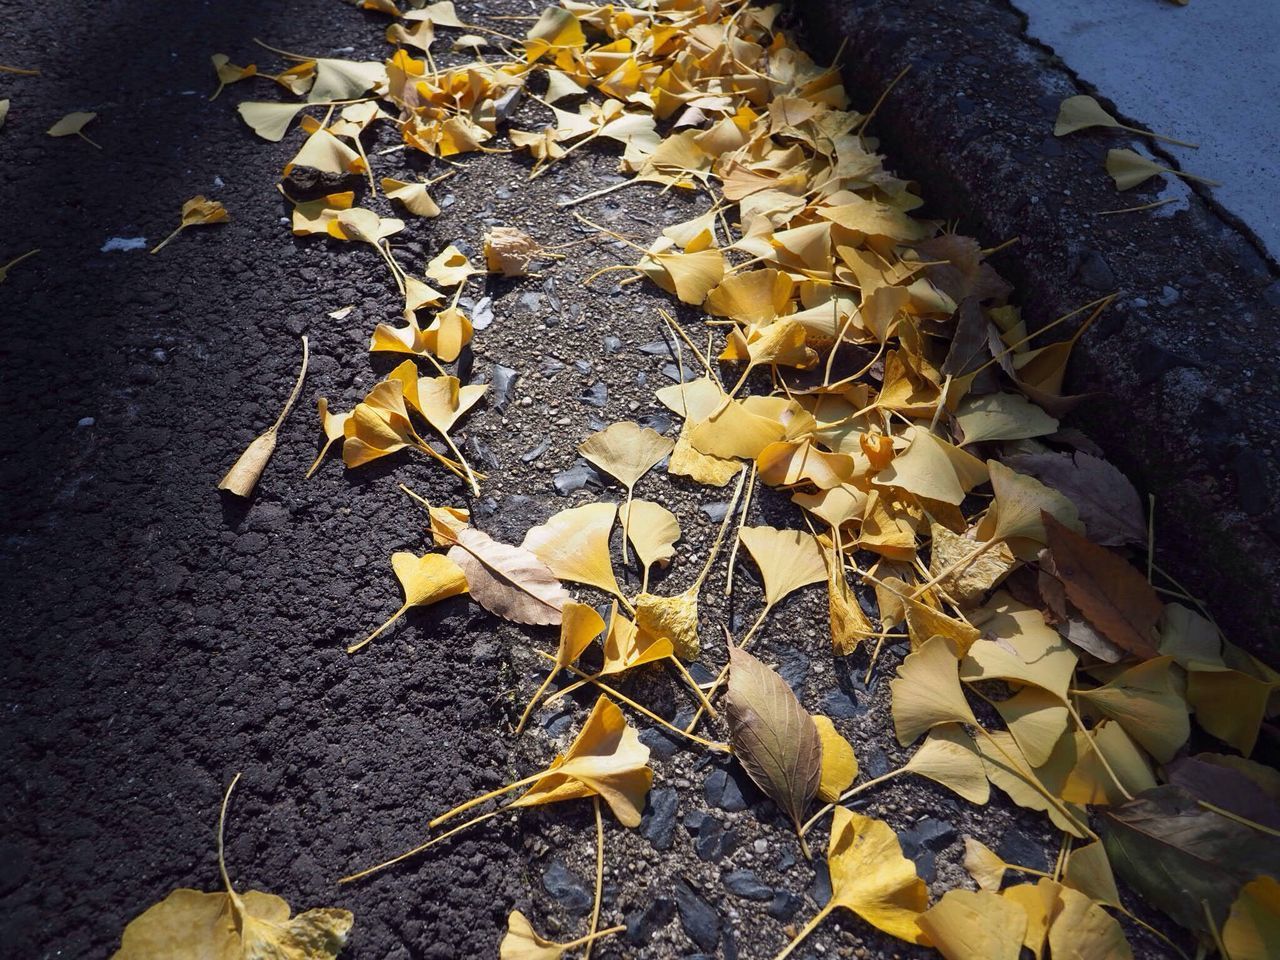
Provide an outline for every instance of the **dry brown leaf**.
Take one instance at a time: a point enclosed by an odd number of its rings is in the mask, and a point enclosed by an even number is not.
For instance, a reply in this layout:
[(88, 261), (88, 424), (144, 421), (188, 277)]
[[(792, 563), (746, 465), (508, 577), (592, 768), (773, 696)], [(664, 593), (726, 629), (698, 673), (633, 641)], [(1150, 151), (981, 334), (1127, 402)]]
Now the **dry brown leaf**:
[(725, 712), (734, 754), (755, 783), (773, 800), (794, 825), (803, 845), (801, 826), (806, 808), (818, 790), (822, 771), (822, 740), (813, 719), (801, 706), (790, 688), (777, 673), (738, 647), (731, 645), (727, 700)]
[(1062, 524), (1046, 511), (1042, 517), (1058, 578), (1064, 583), (1068, 597), (1108, 639), (1133, 655), (1144, 659), (1157, 656), (1156, 627), (1163, 611), (1163, 605), (1152, 587), (1138, 571), (1114, 553), (1089, 541)]
[(516, 623), (543, 625), (560, 624), (561, 608), (571, 599), (549, 568), (530, 551), (496, 541), (481, 531), (465, 527), (453, 532), (454, 544), (447, 554), (462, 570), (466, 577), (470, 595), (489, 612)]

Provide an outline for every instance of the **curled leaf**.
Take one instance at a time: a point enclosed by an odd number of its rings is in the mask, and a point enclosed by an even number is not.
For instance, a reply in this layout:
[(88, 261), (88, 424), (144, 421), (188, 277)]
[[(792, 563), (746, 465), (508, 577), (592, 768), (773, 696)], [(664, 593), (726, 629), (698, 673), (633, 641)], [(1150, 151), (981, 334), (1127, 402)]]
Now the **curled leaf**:
[(246, 497), (251, 494), (275, 448), (278, 430), (290, 411), (300, 392), (306, 375), (309, 355), (308, 338), (302, 336), (303, 355), (302, 362), (296, 383), (282, 410), (272, 425), (251, 443), (218, 483), (218, 489), (225, 490), (239, 497)]

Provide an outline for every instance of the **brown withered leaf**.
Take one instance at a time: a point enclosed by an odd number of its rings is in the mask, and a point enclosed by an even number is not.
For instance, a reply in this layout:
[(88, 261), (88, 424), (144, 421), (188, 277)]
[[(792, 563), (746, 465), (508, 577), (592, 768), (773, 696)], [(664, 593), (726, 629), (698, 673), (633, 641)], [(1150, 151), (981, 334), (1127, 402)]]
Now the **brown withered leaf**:
[(562, 607), (571, 598), (550, 569), (529, 550), (496, 541), (481, 531), (468, 527), (454, 531), (455, 543), (446, 554), (464, 571), (470, 595), (486, 610), (512, 622), (539, 625), (560, 624)]
[(810, 715), (805, 711), (788, 685), (778, 674), (749, 653), (731, 645), (727, 700), (725, 710), (733, 752), (753, 781), (774, 801), (800, 832), (805, 809), (818, 790), (822, 768), (822, 744), (818, 729)]
[(1114, 553), (1093, 543), (1066, 527), (1045, 510), (1042, 516), (1057, 574), (1065, 586), (1068, 597), (1107, 638), (1133, 655), (1146, 659), (1158, 655), (1154, 632), (1163, 610), (1163, 605), (1152, 587), (1138, 571)]
[(1094, 543), (1104, 546), (1145, 543), (1147, 534), (1142, 505), (1138, 493), (1129, 480), (1111, 463), (1081, 450), (1073, 454), (1021, 454), (1005, 458), (1004, 463), (1018, 471), (1032, 476), (1068, 497), (1076, 505), (1087, 536)]

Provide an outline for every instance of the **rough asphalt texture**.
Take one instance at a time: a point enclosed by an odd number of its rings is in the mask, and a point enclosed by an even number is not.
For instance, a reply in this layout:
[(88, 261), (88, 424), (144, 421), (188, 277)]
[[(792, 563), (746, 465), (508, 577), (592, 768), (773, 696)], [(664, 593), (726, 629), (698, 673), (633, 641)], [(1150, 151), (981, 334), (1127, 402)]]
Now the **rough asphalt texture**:
[[(61, 0), (37, 9), (0, 0), (9, 42), (0, 61), (42, 68), (41, 78), (0, 77), (13, 105), (0, 139), (6, 258), (40, 246), (0, 289), (6, 426), (2, 436), (4, 535), (0, 572), (11, 622), (0, 686), (6, 795), (0, 811), (0, 941), (14, 958), (96, 958), (110, 955), (127, 920), (176, 887), (217, 888), (213, 831), (220, 794), (236, 770), (244, 773), (228, 823), (228, 867), (238, 886), (279, 892), (297, 909), (334, 904), (356, 912), (352, 960), (494, 956), (509, 909), (524, 909), (542, 932), (568, 940), (586, 929), (594, 856), (591, 806), (580, 802), (498, 818), (400, 868), (347, 888), (334, 880), (418, 843), (432, 814), (544, 766), (576, 731), (591, 697), (543, 712), (520, 740), (509, 729), (544, 670), (532, 647), (551, 648), (553, 633), (501, 624), (461, 597), (409, 615), (356, 657), (342, 650), (399, 605), (389, 554), (427, 548), (422, 517), (396, 488), (403, 481), (434, 502), (466, 502), (463, 488), (423, 460), (404, 455), (347, 474), (332, 456), (309, 482), (302, 475), (319, 447), (314, 399), (348, 409), (395, 361), (366, 354), (369, 330), (401, 309), (384, 267), (367, 249), (289, 235), (274, 182), (298, 142), (262, 143), (234, 115), (240, 99), (277, 97), (269, 81), (240, 83), (211, 104), (213, 51), (269, 66), (249, 38), (322, 55), (381, 57), (383, 20), (337, 3), (101, 4), (92, 15)], [(560, 496), (554, 478), (575, 466), (575, 445), (604, 424), (629, 417), (662, 427), (666, 414), (653, 397), (673, 363), (657, 346), (670, 300), (648, 284), (581, 283), (598, 266), (632, 259), (628, 250), (592, 240), (531, 279), (473, 284), (468, 295), (492, 297), (493, 324), (477, 332), (470, 376), (493, 381), (498, 363), (519, 372), (501, 409), (492, 395), (459, 432), (489, 482), (471, 508), (480, 527), (508, 542), (558, 510), (622, 492), (594, 485)], [(628, 935), (597, 947), (599, 957), (771, 957), (827, 896), (823, 868), (804, 861), (776, 812), (732, 766), (647, 731), (657, 774), (646, 823), (633, 832), (607, 822), (604, 923), (627, 922)], [(615, 155), (584, 151), (531, 185), (522, 159), (477, 156), (437, 190), (445, 216), (411, 223), (400, 262), (417, 267), (451, 241), (477, 253), (486, 226), (511, 223), (550, 245), (587, 236), (553, 202), (612, 183)], [(872, 777), (906, 761), (889, 731), (886, 677), (902, 654), (891, 649), (870, 689), (861, 685), (865, 657), (832, 660), (821, 591), (810, 591), (774, 612), (762, 648), (812, 710), (832, 715)], [(1056, 851), (1043, 819), (999, 800), (975, 809), (926, 782), (903, 777), (860, 805), (896, 828), (936, 895), (963, 882), (961, 835), (972, 834), (1013, 860), (1043, 869)], [(273, 418), (294, 377), (301, 332), (312, 337), (312, 373), (256, 495), (246, 503), (220, 497), (213, 485), (242, 447)], [(660, 591), (675, 593), (694, 578), (714, 534), (718, 492), (655, 473), (637, 491), (674, 509), (686, 533)], [(640, 240), (702, 209), (697, 200), (636, 186), (588, 206), (584, 213)], [(798, 956), (925, 956), (844, 913), (828, 920)], [(160, 254), (99, 251), (110, 236), (162, 238), (196, 192), (225, 201), (231, 224), (187, 231)], [(723, 565), (704, 591), (704, 637), (751, 621), (761, 598), (744, 558), (731, 604), (723, 601)], [(625, 690), (669, 717), (688, 710), (687, 694), (656, 671), (628, 679)], [(43, 136), (50, 123), (76, 108), (100, 112), (89, 132), (104, 148)], [(761, 497), (751, 522), (795, 525), (794, 510), (780, 498)], [(394, 153), (374, 161), (380, 175), (442, 168)], [(1129, 927), (1137, 956), (1163, 956), (1153, 940)], [(485, 12), (529, 13), (513, 0)], [(706, 660), (718, 668), (724, 650), (711, 641)], [(863, 107), (879, 90), (852, 88)], [(677, 312), (695, 334), (700, 317)], [(326, 313), (353, 305), (341, 322)]]
[[(1058, 105), (1066, 97), (1083, 92), (1107, 97), (1079, 82), (1051, 51), (1026, 38), (1024, 16), (1003, 0), (796, 0), (816, 57), (832, 57), (843, 42), (849, 88), (882, 91), (905, 66), (911, 68), (878, 113), (883, 152), (927, 187), (930, 214), (951, 219), (990, 246), (1017, 237), (1019, 243), (992, 261), (1014, 285), (1030, 326), (1040, 325), (1117, 289), (1123, 294), (1076, 348), (1066, 384), (1072, 392), (1098, 394), (1075, 410), (1072, 422), (1086, 431), (1145, 493), (1156, 494), (1157, 561), (1210, 603), (1229, 638), (1274, 663), (1280, 631), (1280, 498), (1276, 486), (1280, 381), (1275, 372), (1275, 332), (1280, 321), (1280, 271), (1259, 252), (1261, 248), (1197, 188), (1187, 208), (1167, 217), (1151, 212), (1103, 216), (1098, 213), (1156, 200), (1162, 179), (1119, 194), (1103, 169), (1107, 149), (1131, 145), (1124, 133), (1084, 132), (1062, 139), (1051, 136)], [(1172, 155), (1148, 144), (1162, 164), (1193, 169), (1195, 150)], [(1147, 121), (1109, 106), (1122, 121), (1141, 128)]]

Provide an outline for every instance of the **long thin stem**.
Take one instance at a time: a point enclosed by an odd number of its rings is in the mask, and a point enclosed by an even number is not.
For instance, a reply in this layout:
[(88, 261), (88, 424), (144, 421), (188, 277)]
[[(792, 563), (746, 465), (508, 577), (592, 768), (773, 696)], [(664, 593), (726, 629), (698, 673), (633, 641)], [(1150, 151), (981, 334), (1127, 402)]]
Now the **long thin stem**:
[(404, 604), (382, 624), (362, 640), (355, 644), (348, 646), (346, 652), (349, 654), (356, 652), (368, 644), (393, 624), (396, 620), (410, 609), (410, 604)]
[(829, 901), (800, 931), (792, 941), (776, 956), (774, 960), (786, 960), (801, 942), (805, 940), (837, 906), (833, 901)]
[(427, 826), (434, 828), (440, 824), (467, 810), (526, 785), (531, 784), (544, 777), (549, 772), (544, 769), (473, 798), (460, 804), (431, 820)]
[(346, 884), (360, 879), (410, 858), (422, 852), (436, 844), (474, 825), (487, 820), (504, 812), (507, 808), (501, 807), (470, 819), (459, 825), (389, 860), (340, 879), (338, 884)]
[(673, 655), (667, 659), (681, 676), (700, 702), (703, 708), (714, 718), (718, 719), (719, 715), (696, 681), (689, 673), (677, 656)]
[(466, 460), (464, 456), (448, 433), (441, 433), (447, 445), (457, 458), (465, 471), (467, 480), (470, 486), (473, 496), (479, 496), (480, 492), (479, 486), (474, 472)]
[[(739, 649), (745, 649), (771, 609), (767, 604), (738, 645)], [(709, 702), (713, 698), (725, 681), (729, 670), (729, 665), (727, 661), (707, 691), (706, 698)], [(686, 727), (685, 732), (690, 733), (695, 729), (703, 714), (703, 708), (699, 707), (694, 716)], [(728, 632), (726, 627), (726, 637), (728, 637)]]
[(1204, 809), (1208, 810), (1244, 826), (1272, 836), (1280, 837), (1280, 831), (1266, 825), (1247, 818), (1207, 801), (1197, 800), (1197, 805)]
[(1131, 921), (1151, 934), (1162, 940), (1184, 960), (1190, 960), (1190, 956), (1167, 935), (1129, 911), (1122, 906), (1114, 905), (1115, 909)]
[(727, 568), (724, 595), (729, 596), (732, 590), (733, 577), (738, 549), (741, 543), (741, 533), (746, 522), (749, 511), (757, 473), (757, 464), (753, 461), (747, 469), (749, 470), (747, 487), (745, 497), (740, 511), (737, 532), (731, 549)]
[(217, 831), (217, 848), (219, 869), (221, 877), (228, 892), (234, 894), (233, 890), (225, 864), (224, 847), (224, 833), (226, 816), (230, 797), (241, 775), (238, 771), (233, 777), (224, 794), (220, 810)]
[(76, 135), (91, 145), (100, 150), (103, 150), (102, 146), (93, 140), (81, 131), (77, 131)]
[(810, 819), (803, 824), (801, 829), (802, 833), (806, 833), (823, 817), (828, 813), (832, 812), (837, 805), (845, 802), (870, 788), (909, 771), (909, 767), (904, 765), (856, 786), (847, 791), (839, 797), (837, 801), (828, 804), (815, 813)]
[(335, 441), (340, 438), (328, 438), (307, 472), (305, 478), (309, 479), (314, 473)]
[(517, 735), (521, 734), (535, 708), (559, 669), (558, 664), (548, 674), (527, 705), (515, 729)]
[(945, 579), (958, 571), (966, 568), (988, 550), (1003, 541), (998, 538), (993, 538), (980, 544), (977, 548), (946, 567), (938, 574), (916, 588), (908, 599), (915, 599)]
[(1151, 131), (1125, 125), (1121, 124), (1117, 124), (1118, 127), (1129, 132), (1149, 137), (1153, 139), (1176, 145), (1196, 149), (1200, 148), (1198, 144), (1180, 140)]
[(606, 929), (597, 931), (590, 935), (582, 937), (572, 941), (563, 943), (558, 943), (556, 946), (564, 952), (571, 950), (583, 945), (626, 930), (626, 925), (619, 925)]
[(629, 531), (629, 525), (631, 517), (631, 510), (633, 499), (633, 486), (628, 486), (626, 499), (623, 510), (622, 525), (622, 554), (624, 566), (629, 563), (628, 543)]
[(180, 222), (179, 226), (158, 244), (149, 251), (152, 255), (157, 253), (178, 236), (181, 231), (188, 225)]
[(597, 931), (603, 891), (604, 847), (603, 821), (601, 811), (600, 798), (598, 794), (593, 796), (593, 804), (596, 829), (596, 865), (594, 901), (588, 933), (584, 960), (589, 960), (591, 954), (592, 942)]
[(690, 590), (695, 596), (700, 590), (706, 579), (709, 575), (722, 544), (728, 528), (732, 520), (746, 477), (746, 467), (739, 471), (737, 485), (716, 537), (713, 543), (707, 560)]
[(309, 341), (307, 336), (303, 335), (301, 339), (303, 354), (298, 376), (294, 386), (285, 404), (270, 429), (273, 433), (278, 430), (296, 402), (304, 383), (309, 363)]
[(39, 253), (41, 248), (35, 248), (19, 256), (0, 266), (0, 282), (2, 282), (12, 268), (26, 259)]
[[(642, 705), (620, 693), (614, 688), (589, 675), (572, 665), (564, 667), (592, 684), (602, 691), (647, 717), (670, 731), (708, 748), (722, 752), (729, 752), (730, 748), (727, 744), (707, 740), (696, 735), (687, 730), (683, 730)], [(535, 651), (546, 659), (555, 659), (542, 651)]]

